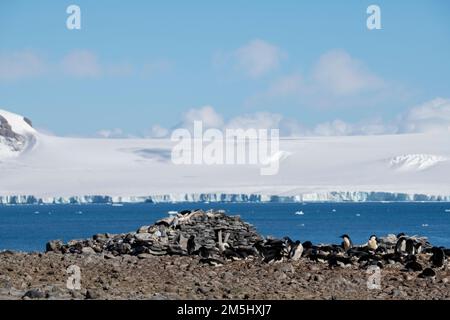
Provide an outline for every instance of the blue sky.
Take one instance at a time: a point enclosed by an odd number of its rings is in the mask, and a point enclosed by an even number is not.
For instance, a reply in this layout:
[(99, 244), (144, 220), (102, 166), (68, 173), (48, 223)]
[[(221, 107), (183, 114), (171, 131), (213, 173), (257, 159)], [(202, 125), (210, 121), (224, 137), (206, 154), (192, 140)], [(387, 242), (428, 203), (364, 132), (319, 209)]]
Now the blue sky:
[[(448, 1), (269, 1), (49, 1), (16, 1), (2, 0), (0, 6), (0, 108), (26, 115), (39, 127), (61, 135), (94, 135), (100, 130), (118, 128), (121, 134), (148, 135), (154, 125), (169, 128), (191, 116), (212, 116), (225, 123), (244, 119), (283, 119), (282, 126), (292, 120), (298, 126), (314, 127), (338, 119), (346, 123), (379, 122), (390, 124), (413, 108), (438, 98), (450, 99), (450, 5)], [(367, 6), (377, 4), (381, 9), (382, 30), (367, 30)], [(81, 30), (66, 29), (67, 8), (71, 3), (81, 7)]]

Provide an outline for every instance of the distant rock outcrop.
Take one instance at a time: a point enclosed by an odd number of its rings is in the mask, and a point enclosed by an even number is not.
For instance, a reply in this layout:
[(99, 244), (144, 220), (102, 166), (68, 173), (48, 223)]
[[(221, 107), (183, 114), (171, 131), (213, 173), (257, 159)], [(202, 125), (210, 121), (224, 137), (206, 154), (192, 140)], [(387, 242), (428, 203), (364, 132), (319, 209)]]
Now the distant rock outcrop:
[(18, 134), (13, 131), (11, 126), (8, 122), (4, 117), (0, 115), (0, 147), (2, 145), (11, 151), (20, 151), (22, 150), (24, 146), (26, 141), (25, 137), (22, 136)]

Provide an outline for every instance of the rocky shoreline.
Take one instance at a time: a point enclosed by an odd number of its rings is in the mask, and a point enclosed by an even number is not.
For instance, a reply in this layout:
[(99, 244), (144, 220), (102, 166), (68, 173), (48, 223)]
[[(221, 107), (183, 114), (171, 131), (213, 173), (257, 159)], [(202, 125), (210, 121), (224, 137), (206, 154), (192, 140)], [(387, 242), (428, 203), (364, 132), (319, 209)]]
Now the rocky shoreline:
[[(153, 225), (140, 227), (137, 231), (118, 235), (98, 234), (89, 239), (73, 240), (67, 243), (52, 241), (47, 243), (47, 253), (23, 253), (7, 251), (0, 252), (0, 299), (383, 299), (450, 299), (450, 274), (445, 250), (442, 266), (438, 266), (437, 255), (425, 239), (393, 236), (380, 238), (375, 250), (361, 246), (343, 249), (339, 246), (310, 246), (307, 241), (301, 245), (289, 239), (265, 239), (257, 233), (254, 227), (236, 217), (230, 217), (219, 211), (183, 211)], [(404, 238), (415, 245), (412, 254), (398, 251), (407, 250), (408, 246), (398, 249)], [(79, 287), (73, 287), (74, 281), (74, 266), (79, 272)], [(374, 282), (372, 268), (378, 268), (379, 278)]]

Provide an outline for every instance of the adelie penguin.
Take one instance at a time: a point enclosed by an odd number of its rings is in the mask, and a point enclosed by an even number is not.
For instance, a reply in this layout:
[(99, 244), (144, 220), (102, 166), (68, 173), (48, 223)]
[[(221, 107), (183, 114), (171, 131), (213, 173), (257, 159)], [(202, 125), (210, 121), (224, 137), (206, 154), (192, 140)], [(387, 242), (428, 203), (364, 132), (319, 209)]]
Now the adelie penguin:
[(417, 277), (421, 278), (434, 278), (436, 276), (436, 272), (432, 269), (431, 268), (428, 268), (424, 269), (422, 273)]
[(289, 254), (289, 259), (295, 261), (299, 260), (301, 258), (303, 251), (303, 246), (301, 242), (297, 240), (296, 242), (292, 244)]
[(196, 247), (195, 240), (195, 236), (193, 235), (191, 235), (188, 240), (187, 243), (187, 249), (188, 255), (190, 255), (194, 254)]
[(422, 265), (418, 262), (416, 256), (412, 255), (410, 255), (406, 258), (405, 269), (408, 271), (418, 272), (423, 270), (423, 269)]
[(222, 252), (222, 255), (227, 259), (229, 259), (235, 261), (240, 260), (242, 259), (242, 255), (239, 254), (235, 249), (231, 247), (226, 249)]
[(197, 254), (202, 258), (208, 258), (212, 256), (215, 252), (213, 249), (208, 249), (207, 247), (203, 246), (202, 245), (199, 249), (199, 250), (193, 252), (193, 254)]
[(331, 254), (328, 258), (328, 262), (329, 268), (333, 268), (337, 266), (344, 267), (352, 265), (352, 262), (350, 257), (346, 257), (338, 256), (335, 254)]
[(398, 238), (395, 248), (395, 253), (402, 254), (404, 254), (406, 251), (406, 244), (407, 238), (402, 234), (398, 234), (400, 235), (396, 237)]
[(218, 259), (212, 258), (201, 258), (199, 262), (205, 264), (209, 264), (207, 265), (213, 266), (215, 267), (224, 265), (224, 262)]
[(369, 250), (376, 251), (378, 248), (378, 239), (375, 235), (371, 235), (367, 243), (367, 247)]
[(430, 259), (434, 268), (440, 268), (444, 266), (445, 262), (445, 254), (443, 249), (442, 248), (434, 247), (431, 250), (433, 254), (431, 258)]
[(263, 261), (268, 263), (270, 262), (277, 261), (281, 261), (283, 258), (285, 247), (284, 242), (280, 240), (274, 239), (270, 239), (265, 242), (265, 243), (262, 241), (258, 241), (254, 246), (257, 251), (262, 255), (263, 259)]
[(405, 250), (408, 255), (412, 255), (416, 254), (415, 241), (413, 239), (409, 238), (408, 238), (405, 243)]
[(347, 234), (345, 234), (340, 237), (343, 239), (341, 246), (342, 245), (343, 250), (347, 251), (353, 247), (353, 244), (350, 238)]

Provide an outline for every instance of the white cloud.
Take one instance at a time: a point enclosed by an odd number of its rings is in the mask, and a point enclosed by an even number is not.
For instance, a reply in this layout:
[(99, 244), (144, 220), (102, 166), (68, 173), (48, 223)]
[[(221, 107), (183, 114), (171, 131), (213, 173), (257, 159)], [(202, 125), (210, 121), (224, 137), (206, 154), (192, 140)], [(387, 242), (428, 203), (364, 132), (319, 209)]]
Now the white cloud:
[(26, 50), (9, 53), (0, 54), (0, 81), (14, 81), (22, 79), (27, 78), (38, 76), (44, 74), (47, 70), (47, 66), (45, 62), (41, 56), (31, 51)]
[(228, 121), (225, 126), (226, 128), (235, 129), (278, 129), (280, 126), (280, 122), (283, 118), (282, 115), (272, 113), (264, 112), (258, 112), (256, 113), (243, 115), (235, 117)]
[(282, 59), (286, 57), (286, 54), (277, 46), (260, 39), (254, 39), (243, 46), (231, 52), (220, 52), (215, 54), (213, 58), (213, 64), (217, 66), (225, 65), (226, 66), (233, 66), (235, 70), (244, 74), (252, 78), (259, 78), (277, 69), (280, 65)]
[(155, 138), (162, 138), (167, 136), (169, 132), (169, 130), (157, 124), (155, 125), (153, 125), (150, 130), (150, 137)]
[(97, 56), (93, 53), (87, 50), (76, 50), (71, 52), (64, 57), (61, 62), (61, 67), (63, 72), (68, 75), (78, 77), (97, 77), (101, 75), (102, 71)]
[(52, 61), (48, 61), (38, 54), (30, 50), (25, 50), (14, 52), (0, 53), (0, 81), (14, 81), (48, 74), (53, 76), (57, 76), (62, 74), (70, 77), (81, 78), (116, 77), (125, 77), (140, 74), (146, 76), (151, 76), (157, 73), (165, 72), (171, 68), (172, 64), (167, 60), (161, 60), (149, 61), (139, 65), (121, 61), (114, 61), (110, 63), (105, 63), (92, 51), (85, 49), (69, 51), (66, 55)]
[[(231, 129), (279, 129), (280, 136), (285, 137), (316, 136), (340, 136), (415, 133), (450, 133), (450, 99), (436, 98), (421, 105), (410, 109), (406, 112), (389, 121), (384, 121), (380, 118), (375, 118), (354, 122), (348, 122), (338, 119), (323, 122), (309, 127), (292, 118), (287, 118), (278, 113), (262, 112), (249, 113), (233, 117), (227, 120), (211, 106), (189, 109), (182, 117), (180, 124), (173, 128), (185, 128), (192, 131), (194, 121), (202, 121), (203, 129), (216, 128), (220, 130)], [(101, 130), (96, 135), (105, 138), (130, 138), (135, 137), (125, 133), (120, 128), (109, 130)], [(170, 130), (159, 125), (155, 125), (143, 136), (154, 138), (164, 138), (170, 136)]]
[(320, 56), (313, 65), (310, 71), (301, 74), (296, 72), (282, 76), (276, 79), (270, 84), (266, 90), (247, 99), (248, 104), (253, 105), (259, 105), (262, 103), (267, 103), (268, 99), (292, 99), (292, 103), (301, 103), (306, 106), (310, 106), (316, 108), (338, 108), (361, 107), (373, 106), (376, 102), (391, 96), (400, 97), (398, 90), (395, 86), (387, 86), (382, 79), (370, 71), (363, 63), (346, 52), (342, 50), (332, 50)]
[(204, 128), (219, 128), (223, 126), (223, 119), (221, 115), (217, 113), (213, 107), (209, 106), (205, 106), (200, 108), (193, 108), (187, 111), (183, 116), (182, 123), (181, 127), (190, 128), (192, 127), (194, 121), (202, 121)]
[(345, 122), (338, 119), (333, 121), (319, 124), (314, 128), (314, 134), (320, 136), (335, 136), (348, 135), (352, 133), (352, 127), (348, 124)]
[(367, 121), (362, 121), (355, 123), (350, 123), (343, 121), (337, 118), (336, 120), (320, 123), (311, 130), (307, 132), (307, 135), (326, 136), (338, 136), (361, 135), (371, 135), (392, 134), (397, 132), (397, 128), (390, 124), (386, 124), (380, 119), (372, 119)]
[(303, 91), (305, 86), (303, 79), (300, 74), (294, 74), (290, 75), (284, 76), (275, 80), (271, 85), (267, 93), (271, 96), (284, 96), (288, 95), (297, 94)]
[(324, 90), (335, 95), (350, 95), (358, 93), (362, 91), (378, 89), (383, 83), (383, 81), (368, 70), (362, 62), (352, 57), (346, 52), (342, 50), (332, 50), (322, 55), (315, 66), (312, 73), (312, 79), (314, 83), (320, 90)]
[(450, 99), (436, 98), (410, 110), (399, 119), (399, 132), (414, 132), (418, 133), (431, 132), (450, 132)]
[(119, 128), (116, 128), (112, 129), (104, 129), (97, 132), (97, 136), (101, 137), (102, 138), (122, 138), (126, 137), (123, 130)]
[(239, 67), (241, 68), (249, 75), (256, 78), (264, 75), (278, 68), (281, 60), (283, 58), (284, 54), (278, 47), (262, 40), (257, 39), (250, 42), (244, 46), (236, 50), (235, 55)]

